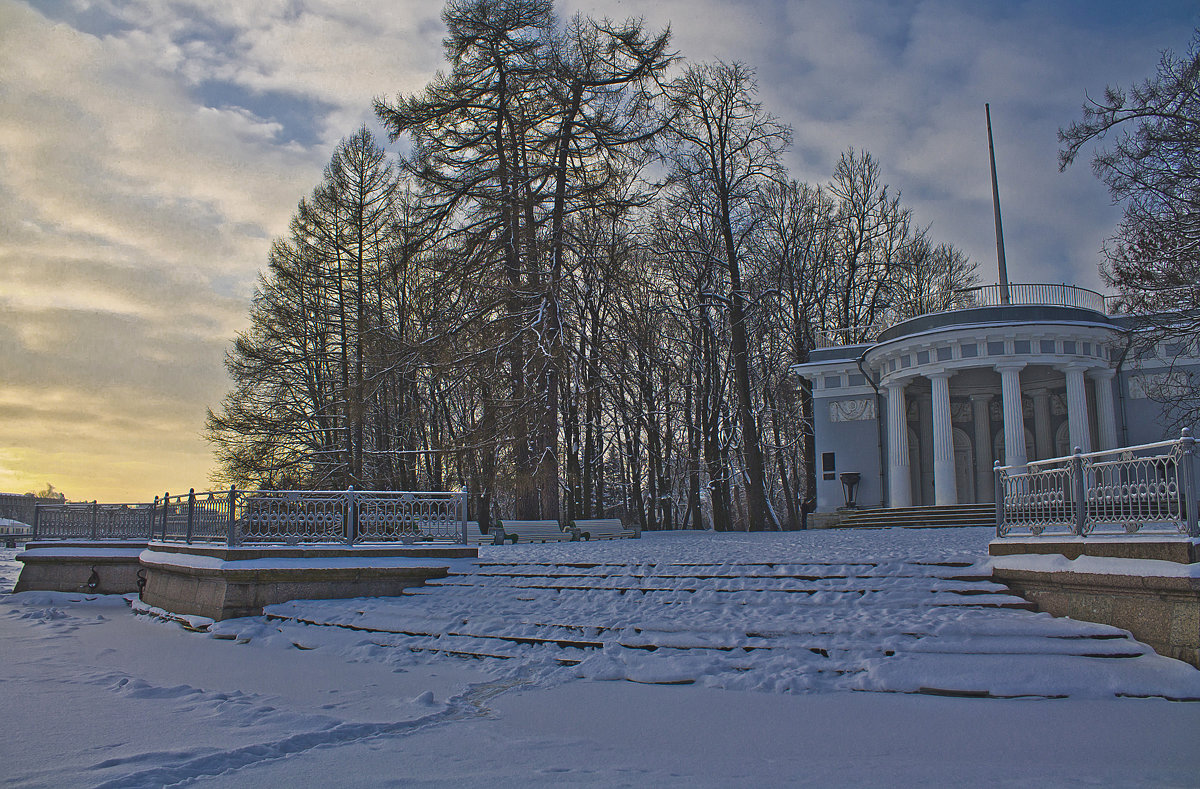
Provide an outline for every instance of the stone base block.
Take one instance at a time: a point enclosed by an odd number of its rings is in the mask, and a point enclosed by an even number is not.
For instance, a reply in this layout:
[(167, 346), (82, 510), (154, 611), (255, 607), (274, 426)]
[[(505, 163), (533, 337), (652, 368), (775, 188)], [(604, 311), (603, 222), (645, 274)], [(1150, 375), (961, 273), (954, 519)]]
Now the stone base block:
[(138, 591), (139, 556), (146, 546), (146, 542), (40, 542), (28, 542), (24, 551), (15, 557), (23, 566), (13, 592), (38, 591), (87, 592), (102, 594), (123, 594)]
[(427, 579), (448, 576), (448, 565), (440, 565), (436, 560), (477, 557), (477, 548), (467, 546), (277, 547), (232, 548), (151, 543), (140, 558), (146, 573), (146, 585), (141, 597), (144, 603), (178, 614), (202, 616), (217, 620), (262, 614), (264, 606), (296, 599), (323, 599), (398, 595), (405, 588), (422, 585)]
[[(1164, 656), (1175, 658), (1200, 668), (1200, 564), (1167, 561), (1157, 557), (1179, 552), (1179, 545), (1154, 547), (1148, 543), (1136, 548), (1129, 540), (1118, 545), (1088, 542), (1083, 548), (1073, 543), (1059, 557), (1047, 556), (1051, 551), (1022, 554), (1003, 551), (993, 565), (993, 579), (1008, 586), (1015, 593), (1033, 604), (1037, 609), (1054, 615), (1107, 624), (1126, 630)], [(993, 541), (993, 556), (997, 543), (1010, 543), (1007, 539)]]
[(1184, 564), (1200, 562), (1200, 544), (1186, 536), (1171, 536), (1151, 537), (1134, 535), (1128, 537), (1115, 535), (1102, 537), (1006, 537), (994, 539), (989, 545), (989, 554), (993, 556), (1028, 554), (1046, 555), (1057, 554), (1072, 560), (1082, 556), (1124, 559), (1148, 559), (1174, 562)]

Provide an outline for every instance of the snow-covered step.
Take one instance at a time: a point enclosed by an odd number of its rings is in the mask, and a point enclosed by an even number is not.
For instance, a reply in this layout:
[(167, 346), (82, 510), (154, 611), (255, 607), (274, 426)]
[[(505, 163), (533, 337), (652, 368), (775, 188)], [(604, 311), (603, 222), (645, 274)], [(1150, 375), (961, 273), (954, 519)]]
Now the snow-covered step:
[(935, 589), (942, 591), (957, 590), (968, 592), (976, 590), (999, 591), (1008, 588), (992, 581), (930, 576), (911, 577), (877, 576), (849, 578), (775, 577), (767, 578), (743, 577), (696, 577), (630, 576), (614, 575), (602, 577), (568, 576), (511, 576), (458, 575), (429, 581), (428, 586), (463, 586), (472, 587), (484, 582), (490, 585), (514, 588), (615, 589), (708, 589), (730, 591), (750, 590), (821, 591), (883, 590), (916, 587)]
[[(574, 616), (586, 618), (588, 622), (545, 622), (546, 601), (530, 598), (528, 607), (487, 614), (470, 614), (451, 620), (406, 618), (403, 625), (397, 625), (395, 616), (371, 617), (364, 611), (325, 617), (321, 623), (368, 631), (431, 636), (442, 634), (490, 637), (528, 643), (549, 643), (596, 648), (608, 643), (630, 647), (707, 648), (730, 650), (741, 648), (777, 648), (792, 647), (824, 650), (834, 646), (830, 638), (839, 638), (845, 644), (847, 635), (864, 642), (863, 649), (876, 649), (882, 640), (899, 636), (911, 640), (932, 634), (930, 628), (907, 622), (902, 632), (879, 633), (863, 627), (860, 621), (840, 628), (830, 627), (828, 622), (799, 622), (795, 627), (756, 631), (711, 626), (724, 606), (689, 606), (691, 616), (681, 617), (676, 610), (668, 621), (680, 625), (676, 627), (657, 625), (638, 627), (627, 624), (647, 611), (622, 611), (618, 614), (588, 615), (586, 609), (575, 609)], [(302, 622), (318, 624), (313, 618), (289, 617)]]
[[(657, 602), (667, 602), (662, 596), (669, 596), (669, 602), (685, 603), (687, 595), (699, 598), (720, 597), (722, 603), (735, 605), (756, 604), (790, 604), (801, 606), (855, 605), (893, 607), (964, 606), (1031, 610), (1031, 605), (1022, 598), (1006, 593), (987, 589), (973, 590), (941, 590), (929, 588), (880, 589), (862, 588), (845, 590), (823, 589), (759, 589), (751, 587), (727, 588), (709, 586), (681, 587), (667, 586), (633, 586), (573, 585), (551, 582), (530, 582), (491, 587), (496, 593), (529, 594), (548, 592), (571, 596), (575, 593), (586, 593), (599, 597), (655, 598)], [(474, 584), (451, 582), (439, 586), (474, 588)]]
[(968, 574), (978, 577), (987, 577), (991, 574), (986, 568), (963, 562), (884, 562), (845, 563), (823, 562), (789, 563), (673, 563), (632, 565), (612, 564), (564, 564), (540, 562), (481, 562), (476, 573), (480, 575), (583, 575), (604, 576), (619, 572), (645, 576), (732, 577), (810, 576), (815, 577), (855, 577), (879, 574), (890, 576), (912, 576), (934, 574)]
[[(442, 648), (449, 642), (429, 643), (438, 639), (468, 639), (477, 645), (486, 643), (494, 653), (498, 642), (526, 646), (552, 646), (582, 650), (599, 649), (609, 645), (635, 649), (708, 649), (717, 651), (806, 649), (827, 656), (830, 651), (920, 652), (1023, 655), (1056, 654), (1090, 657), (1135, 657), (1148, 653), (1144, 645), (1110, 634), (1069, 636), (1030, 634), (984, 635), (966, 632), (958, 635), (932, 637), (926, 633), (806, 632), (798, 629), (789, 632), (751, 633), (726, 629), (706, 631), (694, 629), (674, 630), (632, 628), (627, 626), (587, 627), (540, 624), (535, 622), (518, 622), (488, 629), (486, 621), (464, 622), (461, 626), (441, 627), (428, 621), (400, 630), (362, 620), (348, 623), (272, 615), (271, 619), (292, 621), (307, 625), (339, 627), (412, 639), (404, 642), (391, 642), (395, 646)], [(460, 643), (455, 648), (462, 653), (472, 651)]]
[[(697, 677), (719, 677), (724, 687), (800, 687), (808, 683), (839, 690), (878, 689), (970, 695), (1050, 695), (1070, 672), (1096, 677), (1103, 687), (1119, 687), (1123, 671), (1143, 675), (1157, 656), (1119, 629), (1030, 613), (1030, 606), (969, 561), (884, 561), (850, 562), (575, 562), (487, 561), (389, 601), (302, 601), (270, 607), (271, 616), (311, 629), (342, 627), (363, 631), (376, 647), (492, 660), (519, 673), (523, 666), (569, 666), (581, 676), (648, 682), (691, 682)], [(999, 683), (968, 669), (972, 662), (993, 667), (1002, 659), (1008, 672)], [(1144, 690), (1155, 685), (1145, 678), (1128, 686)]]

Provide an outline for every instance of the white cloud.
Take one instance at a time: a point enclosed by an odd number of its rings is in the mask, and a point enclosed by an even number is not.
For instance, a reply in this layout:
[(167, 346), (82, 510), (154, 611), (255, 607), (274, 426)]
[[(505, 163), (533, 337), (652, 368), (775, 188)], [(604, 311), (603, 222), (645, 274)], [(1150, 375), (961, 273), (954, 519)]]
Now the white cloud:
[[(209, 459), (199, 438), (203, 413), (225, 391), (221, 353), (245, 318), (246, 298), (273, 236), (284, 233), (297, 201), (315, 186), (335, 142), (371, 118), (370, 99), (419, 90), (442, 64), (440, 1), (410, 0), (347, 4), (333, 0), (85, 0), (48, 4), (46, 14), (19, 0), (0, 0), (0, 364), (0, 402), (10, 409), (1, 435), (0, 482), (12, 479), (16, 462), (78, 495), (89, 496), (86, 467), (46, 443), (54, 435), (145, 452), (133, 459), (104, 455), (105, 468), (128, 471), (127, 495), (139, 494), (158, 443), (181, 459), (178, 484), (156, 476), (152, 487), (191, 485)], [(885, 177), (940, 239), (952, 241), (990, 268), (994, 251), (982, 103), (992, 101), (1012, 279), (1060, 278), (1095, 284), (1096, 251), (1118, 215), (1084, 163), (1057, 174), (1055, 130), (1077, 116), (1084, 93), (1151, 74), (1160, 48), (1182, 49), (1191, 34), (1179, 5), (1142, 3), (1136, 13), (1098, 7), (1090, 19), (1071, 19), (1069, 7), (1036, 3), (894, 2), (664, 0), (660, 2), (576, 0), (559, 4), (560, 15), (643, 16), (651, 30), (671, 24), (675, 47), (691, 60), (739, 59), (758, 69), (764, 104), (795, 129), (792, 175), (812, 182), (827, 180), (840, 152), (850, 146), (871, 151), (883, 164)], [(12, 411), (12, 397), (27, 403), (38, 390), (60, 392), (96, 425), (87, 434), (58, 407)], [(69, 464), (77, 482), (49, 473), (54, 463)], [(116, 491), (118, 476), (106, 471), (105, 491)]]
[[(145, 49), (124, 39), (96, 38), (48, 24), (32, 12), (8, 6), (0, 46), (0, 71), (6, 74), (0, 135), (4, 159), (0, 174), (0, 187), (19, 197), (24, 219), (110, 244), (131, 248), (151, 265), (184, 265), (251, 272), (260, 264), (266, 246), (261, 237), (250, 241), (229, 231), (228, 223), (254, 224), (271, 233), (283, 228), (295, 200), (311, 187), (319, 173), (323, 153), (275, 146), (273, 125), (239, 112), (196, 107), (178, 81), (147, 62)], [(39, 65), (46, 62), (57, 64), (51, 75)]]
[[(420, 89), (440, 61), (440, 6), (424, 2), (378, 2), (375, 9), (336, 3), (256, 2), (86, 2), (49, 6), (53, 20), (27, 3), (0, 0), (0, 248), (0, 365), (0, 403), (7, 403), (0, 443), (39, 479), (56, 463), (70, 471), (51, 477), (78, 496), (89, 496), (88, 484), (126, 496), (148, 495), (146, 469), (154, 469), (154, 488), (167, 483), (159, 451), (183, 456), (176, 485), (202, 484), (210, 458), (200, 437), (205, 407), (216, 405), (228, 385), (222, 366), (223, 351), (246, 318), (247, 298), (273, 237), (284, 233), (297, 201), (315, 186), (335, 142), (371, 117), (372, 96)], [(88, 452), (108, 473), (68, 459), (71, 451)], [(67, 404), (49, 408), (36, 392), (64, 392)], [(110, 470), (119, 467), (131, 471), (123, 483)], [(316, 135), (305, 135), (289, 124), (310, 125)], [(0, 478), (14, 479), (11, 463)]]

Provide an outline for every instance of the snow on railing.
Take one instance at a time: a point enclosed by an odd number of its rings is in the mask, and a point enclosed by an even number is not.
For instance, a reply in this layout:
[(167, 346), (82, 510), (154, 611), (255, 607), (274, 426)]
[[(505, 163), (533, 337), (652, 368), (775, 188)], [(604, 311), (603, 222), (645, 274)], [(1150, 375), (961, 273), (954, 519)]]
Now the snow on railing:
[(1181, 533), (1200, 538), (1197, 511), (1195, 440), (1185, 427), (1180, 439), (1083, 454), (1077, 447), (1074, 455), (1032, 462), (1024, 466), (995, 466), (997, 537), (1011, 536), (1017, 531), (1029, 535), (1087, 535), (1097, 533)]
[(152, 504), (51, 504), (36, 507), (32, 539), (145, 540), (239, 544), (357, 543), (452, 541), (466, 544), (467, 491), (432, 492), (424, 491), (251, 491), (230, 490), (157, 497)]

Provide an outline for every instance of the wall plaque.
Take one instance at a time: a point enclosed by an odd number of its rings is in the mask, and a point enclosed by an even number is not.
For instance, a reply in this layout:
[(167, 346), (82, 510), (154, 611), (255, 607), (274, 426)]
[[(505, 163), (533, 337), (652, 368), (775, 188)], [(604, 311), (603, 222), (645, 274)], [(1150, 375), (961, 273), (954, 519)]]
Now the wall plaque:
[(831, 422), (840, 422), (873, 420), (877, 418), (875, 401), (872, 397), (863, 399), (841, 400), (829, 402), (829, 417)]

